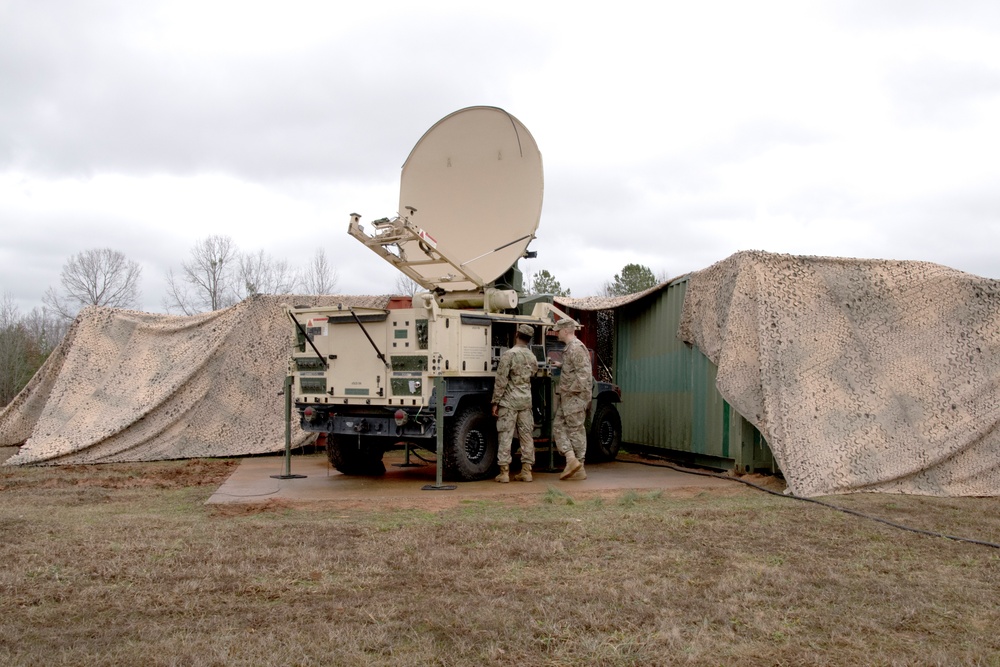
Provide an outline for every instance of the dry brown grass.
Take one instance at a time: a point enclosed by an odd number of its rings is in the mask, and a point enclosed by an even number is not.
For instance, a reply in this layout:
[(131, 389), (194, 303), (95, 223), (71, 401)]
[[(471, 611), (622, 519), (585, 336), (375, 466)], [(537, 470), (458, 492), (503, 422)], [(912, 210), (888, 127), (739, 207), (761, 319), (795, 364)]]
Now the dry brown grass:
[[(546, 665), (907, 665), (1000, 664), (1000, 550), (916, 535), (823, 508), (737, 486), (727, 492), (680, 496), (641, 491), (579, 499), (554, 490), (528, 504), (473, 502), (438, 511), (314, 505), (295, 507), (278, 503), (217, 507), (202, 504), (233, 464), (224, 460), (0, 470), (0, 665), (470, 665), (493, 664)], [(862, 495), (829, 500), (919, 527), (1000, 542), (1000, 500)]]

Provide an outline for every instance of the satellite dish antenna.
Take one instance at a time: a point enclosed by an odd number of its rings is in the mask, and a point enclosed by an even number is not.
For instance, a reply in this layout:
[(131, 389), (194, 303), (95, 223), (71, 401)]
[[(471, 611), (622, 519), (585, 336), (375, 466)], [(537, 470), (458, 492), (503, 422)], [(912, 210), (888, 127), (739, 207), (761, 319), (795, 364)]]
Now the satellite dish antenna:
[(436, 123), (419, 139), (402, 167), (398, 218), (375, 222), (376, 233), (371, 237), (364, 233), (357, 214), (353, 214), (349, 232), (426, 289), (440, 292), (477, 291), (503, 274), (523, 256), (539, 225), (543, 194), (542, 157), (531, 134), (518, 119), (498, 107), (476, 106), (456, 111)]

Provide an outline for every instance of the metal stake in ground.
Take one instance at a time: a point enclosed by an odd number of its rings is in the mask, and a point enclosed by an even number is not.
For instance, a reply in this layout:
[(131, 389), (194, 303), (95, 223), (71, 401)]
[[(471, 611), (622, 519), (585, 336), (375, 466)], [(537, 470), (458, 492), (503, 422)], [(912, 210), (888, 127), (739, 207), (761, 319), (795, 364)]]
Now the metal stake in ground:
[(292, 376), (285, 376), (283, 392), (285, 407), (285, 472), (281, 475), (271, 475), (272, 478), (283, 479), (306, 478), (306, 475), (296, 474), (291, 474), (291, 408), (292, 398), (291, 394)]
[(436, 443), (437, 447), (436, 478), (436, 482), (432, 485), (423, 485), (422, 490), (451, 490), (458, 489), (456, 485), (442, 485), (443, 473), (444, 425), (444, 380), (442, 376), (436, 376), (434, 379), (434, 389), (436, 400)]
[[(408, 441), (404, 444), (405, 458), (405, 462), (401, 463), (397, 463), (391, 464), (395, 467), (421, 467), (425, 464), (416, 463), (412, 463), (410, 460), (411, 452), (411, 447)], [(418, 454), (418, 458), (420, 458)]]

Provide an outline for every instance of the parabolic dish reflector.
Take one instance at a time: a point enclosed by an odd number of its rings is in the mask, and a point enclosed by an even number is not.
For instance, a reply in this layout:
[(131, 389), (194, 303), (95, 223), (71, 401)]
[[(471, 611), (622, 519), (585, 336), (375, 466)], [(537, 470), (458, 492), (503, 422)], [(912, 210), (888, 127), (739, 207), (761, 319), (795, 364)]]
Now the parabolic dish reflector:
[[(521, 122), (505, 111), (496, 107), (479, 106), (462, 109), (446, 116), (427, 131), (414, 147), (403, 166), (401, 178), (399, 212), (433, 238), (442, 253), (487, 283), (499, 277), (523, 255), (539, 224), (543, 194), (543, 175), (541, 155), (531, 134)], [(441, 267), (410, 264), (411, 268), (432, 284), (447, 291), (474, 290), (482, 286), (466, 280), (441, 276)], [(408, 241), (400, 245), (405, 257), (423, 256), (419, 241)]]

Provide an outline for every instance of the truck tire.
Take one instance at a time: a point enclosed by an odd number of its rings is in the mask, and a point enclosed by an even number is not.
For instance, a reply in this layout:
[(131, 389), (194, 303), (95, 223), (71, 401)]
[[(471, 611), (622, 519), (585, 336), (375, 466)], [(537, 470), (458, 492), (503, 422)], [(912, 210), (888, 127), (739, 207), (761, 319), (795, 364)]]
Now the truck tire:
[(620, 447), (622, 430), (621, 419), (616, 407), (611, 403), (600, 403), (595, 413), (588, 436), (587, 461), (597, 462), (614, 460), (617, 456)]
[(326, 448), (328, 459), (332, 466), (345, 475), (364, 476), (380, 476), (384, 474), (386, 469), (382, 460), (383, 452), (382, 448), (358, 440), (357, 436), (339, 436), (331, 434), (327, 438)]
[(495, 421), (482, 406), (474, 405), (463, 408), (455, 417), (447, 433), (444, 455), (444, 475), (451, 481), (472, 481), (484, 479), (495, 473), (498, 453), (498, 441)]

